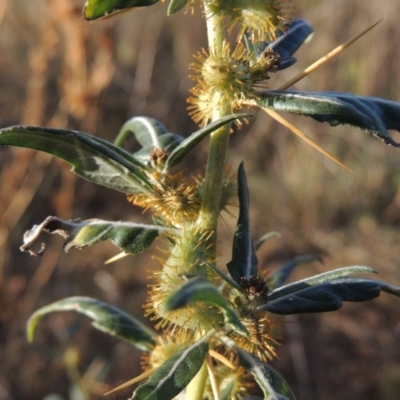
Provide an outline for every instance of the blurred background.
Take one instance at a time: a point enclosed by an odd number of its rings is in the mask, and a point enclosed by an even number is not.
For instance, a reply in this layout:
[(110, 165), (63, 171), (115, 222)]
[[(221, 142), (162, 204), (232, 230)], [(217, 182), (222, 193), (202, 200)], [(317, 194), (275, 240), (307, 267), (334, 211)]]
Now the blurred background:
[[(140, 352), (130, 346), (93, 329), (88, 320), (73, 313), (54, 314), (42, 320), (33, 344), (26, 344), (25, 324), (31, 313), (43, 305), (68, 296), (86, 295), (110, 302), (144, 321), (141, 305), (146, 297), (147, 272), (159, 266), (150, 256), (157, 253), (157, 244), (140, 256), (128, 257), (109, 265), (103, 263), (119, 251), (109, 243), (66, 254), (62, 252), (62, 238), (47, 236), (48, 250), (42, 257), (32, 257), (19, 251), (24, 231), (41, 222), (50, 214), (65, 218), (150, 221), (150, 216), (128, 204), (124, 195), (75, 178), (68, 165), (47, 155), (23, 149), (2, 148), (0, 157), (0, 400), (100, 399), (104, 392), (140, 373)], [(193, 61), (193, 54), (206, 46), (205, 30), (199, 9), (194, 15), (183, 13), (166, 18), (166, 5), (157, 5), (95, 23), (88, 23), (80, 18), (83, 0), (0, 0), (0, 128), (18, 123), (81, 130), (112, 141), (125, 121), (133, 116), (144, 115), (161, 120), (169, 130), (186, 136), (198, 129), (186, 114), (186, 101), (192, 82), (188, 77), (188, 64)], [(298, 279), (335, 268), (358, 264), (377, 268), (381, 279), (400, 286), (400, 190), (400, 150), (388, 147), (359, 130), (342, 127), (332, 128), (303, 117), (284, 116), (351, 168), (351, 173), (332, 163), (264, 114), (260, 113), (251, 123), (231, 136), (229, 162), (235, 168), (244, 159), (250, 187), (252, 230), (256, 239), (268, 231), (278, 231), (282, 237), (270, 239), (259, 251), (260, 265), (267, 272), (299, 255), (310, 254), (321, 256), (324, 262), (301, 266), (292, 277)], [(400, 398), (400, 300), (383, 293), (380, 298), (367, 303), (345, 304), (340, 312), (287, 317), (279, 358), (272, 363), (285, 377), (299, 400), (340, 399), (396, 400)], [(400, 2), (389, 0), (297, 0), (293, 15), (307, 19), (315, 28), (314, 39), (297, 52), (298, 63), (271, 79), (270, 88), (276, 87), (323, 55), (381, 18), (383, 22), (331, 62), (296, 85), (298, 90), (321, 91), (342, 91), (381, 97), (400, 102)], [(221, 226), (219, 266), (229, 261), (235, 219), (225, 213)], [(206, 140), (185, 166), (189, 174), (204, 170), (207, 149)], [(115, 400), (130, 397), (131, 388), (114, 395)]]

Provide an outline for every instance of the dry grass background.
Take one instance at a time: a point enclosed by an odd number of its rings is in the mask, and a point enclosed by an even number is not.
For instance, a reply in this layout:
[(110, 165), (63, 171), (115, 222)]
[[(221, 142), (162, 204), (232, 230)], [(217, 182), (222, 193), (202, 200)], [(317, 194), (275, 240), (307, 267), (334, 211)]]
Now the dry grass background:
[[(139, 351), (95, 331), (85, 319), (72, 314), (59, 314), (46, 318), (41, 325), (33, 345), (26, 344), (24, 328), (28, 316), (40, 306), (67, 296), (86, 295), (109, 301), (142, 319), (141, 305), (145, 297), (146, 270), (158, 267), (148, 253), (105, 266), (104, 261), (117, 252), (108, 244), (66, 254), (61, 252), (61, 239), (47, 238), (48, 250), (42, 258), (31, 258), (18, 250), (23, 232), (49, 215), (71, 218), (95, 218), (142, 221), (149, 219), (127, 203), (122, 195), (77, 179), (69, 171), (69, 166), (43, 154), (21, 149), (0, 149), (0, 400), (39, 399), (55, 393), (74, 400), (79, 399), (78, 386), (92, 399), (99, 398), (104, 391), (138, 374)], [(81, 130), (112, 140), (123, 123), (131, 116), (146, 115), (161, 120), (170, 131), (187, 135), (197, 129), (185, 113), (187, 94), (192, 83), (187, 77), (187, 66), (192, 60), (192, 53), (205, 45), (205, 33), (199, 14), (165, 17), (166, 7), (158, 5), (102, 22), (89, 24), (80, 19), (81, 0), (0, 0), (0, 127), (23, 123)], [(230, 162), (235, 167), (244, 159), (250, 185), (253, 229), (256, 237), (270, 230), (280, 231), (282, 238), (270, 240), (260, 251), (260, 264), (271, 269), (297, 255), (316, 254), (324, 256), (324, 263), (301, 267), (295, 274), (296, 279), (345, 265), (364, 264), (377, 268), (382, 279), (399, 285), (400, 152), (357, 130), (344, 127), (331, 128), (300, 117), (286, 117), (352, 168), (350, 173), (334, 165), (261, 113), (250, 126), (232, 136)], [(274, 364), (288, 380), (300, 400), (360, 399), (393, 400), (400, 398), (400, 335), (399, 300), (384, 294), (372, 303), (346, 304), (340, 312), (287, 318), (280, 357)], [(297, 0), (295, 15), (308, 19), (316, 29), (313, 41), (298, 52), (299, 63), (270, 81), (273, 88), (381, 17), (386, 18), (379, 26), (330, 63), (296, 85), (297, 89), (343, 91), (400, 101), (400, 24), (400, 2), (389, 0)], [(228, 260), (235, 221), (227, 215), (221, 231), (221, 265)], [(206, 142), (186, 168), (202, 168), (206, 155)], [(114, 398), (128, 398), (129, 389)]]

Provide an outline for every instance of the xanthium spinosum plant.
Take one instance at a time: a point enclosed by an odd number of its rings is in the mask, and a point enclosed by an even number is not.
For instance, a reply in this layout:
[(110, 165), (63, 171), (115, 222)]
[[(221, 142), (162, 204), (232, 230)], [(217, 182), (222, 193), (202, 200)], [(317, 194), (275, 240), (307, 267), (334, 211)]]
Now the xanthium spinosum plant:
[[(295, 399), (293, 393), (281, 375), (268, 364), (276, 356), (281, 331), (273, 316), (338, 310), (345, 301), (357, 302), (373, 299), (383, 291), (400, 297), (400, 288), (378, 280), (354, 276), (363, 273), (376, 273), (374, 269), (364, 266), (345, 267), (287, 284), (287, 279), (297, 265), (314, 259), (310, 257), (297, 258), (272, 274), (264, 275), (259, 272), (256, 251), (267, 236), (256, 243), (252, 240), (249, 217), (249, 196), (244, 166), (240, 165), (235, 176), (225, 164), (232, 122), (240, 126), (243, 120), (251, 118), (251, 114), (239, 113), (243, 109), (260, 108), (336, 162), (341, 163), (280, 116), (280, 111), (304, 115), (333, 126), (344, 124), (360, 128), (394, 147), (400, 147), (389, 134), (389, 130), (400, 130), (400, 104), (376, 98), (333, 92), (304, 92), (291, 89), (294, 83), (322, 64), (318, 62), (282, 87), (273, 90), (267, 86), (270, 75), (292, 66), (297, 61), (293, 55), (312, 32), (312, 27), (304, 20), (291, 18), (293, 3), (281, 0), (170, 0), (167, 14), (173, 14), (186, 7), (190, 12), (201, 8), (206, 24), (209, 48), (198, 53), (190, 68), (195, 84), (188, 102), (189, 113), (202, 128), (186, 137), (171, 133), (158, 121), (138, 115), (126, 122), (113, 143), (82, 132), (31, 126), (12, 126), (0, 130), (0, 144), (30, 148), (52, 154), (68, 162), (75, 174), (89, 181), (125, 193), (129, 202), (152, 213), (154, 225), (99, 220), (67, 221), (53, 216), (26, 232), (22, 249), (33, 255), (42, 253), (45, 249), (33, 250), (33, 246), (42, 232), (63, 234), (65, 251), (111, 240), (126, 255), (142, 253), (160, 236), (164, 237), (169, 249), (160, 260), (160, 269), (153, 278), (144, 307), (145, 315), (155, 323), (155, 329), (147, 327), (116, 307), (89, 297), (66, 298), (41, 308), (32, 315), (27, 325), (28, 339), (33, 340), (38, 321), (49, 312), (74, 310), (92, 319), (95, 328), (126, 341), (144, 352), (143, 374), (127, 384), (139, 383), (131, 399), (230, 399), (251, 398), (256, 381), (266, 399)], [(224, 273), (224, 266), (219, 264), (216, 250), (218, 221), (221, 211), (238, 202), (239, 214), (232, 247), (232, 258)], [(154, 5), (159, 0), (87, 0), (83, 12), (84, 19), (94, 20), (113, 15), (120, 11)], [(179, 165), (206, 136), (209, 140), (208, 159), (204, 176), (189, 176), (183, 171), (172, 174), (171, 169)], [(142, 147), (134, 155), (124, 150), (122, 146), (132, 135)], [(238, 32), (237, 43), (229, 43), (226, 39), (233, 29)], [(334, 50), (327, 58), (338, 53)]]

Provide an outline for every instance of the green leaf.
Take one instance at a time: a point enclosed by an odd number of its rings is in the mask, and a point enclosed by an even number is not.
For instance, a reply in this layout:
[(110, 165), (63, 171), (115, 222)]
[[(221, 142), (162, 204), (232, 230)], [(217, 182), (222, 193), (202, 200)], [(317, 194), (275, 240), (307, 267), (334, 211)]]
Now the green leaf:
[(171, 15), (178, 12), (179, 11), (184, 7), (185, 7), (188, 2), (188, 0), (170, 0), (170, 2), (168, 8), (168, 15)]
[(114, 143), (117, 146), (122, 146), (132, 135), (142, 147), (142, 149), (135, 153), (134, 157), (148, 166), (150, 163), (150, 155), (154, 148), (163, 149), (166, 153), (170, 153), (184, 140), (183, 136), (178, 135), (168, 132), (164, 125), (160, 122), (154, 119), (146, 117), (134, 117), (125, 123), (121, 129)]
[(274, 237), (279, 237), (281, 236), (279, 232), (272, 231), (265, 234), (260, 238), (257, 241), (254, 246), (256, 251), (258, 251), (264, 243), (265, 242), (270, 239)]
[(141, 7), (150, 6), (159, 2), (159, 0), (87, 0), (84, 7), (83, 12), (83, 17), (87, 20), (93, 20), (108, 16), (120, 11), (130, 8), (134, 8)]
[(140, 386), (135, 390), (131, 399), (140, 400), (168, 400), (172, 399), (180, 393), (190, 382), (195, 376), (203, 364), (208, 350), (208, 344), (205, 340), (200, 340), (172, 357), (159, 367), (146, 383)]
[(268, 302), (301, 290), (306, 289), (311, 286), (319, 285), (336, 279), (341, 278), (348, 276), (352, 274), (367, 273), (377, 273), (373, 268), (364, 266), (351, 266), (337, 269), (313, 276), (278, 288), (268, 293), (267, 298)]
[(88, 317), (93, 320), (92, 325), (99, 330), (121, 339), (133, 345), (139, 349), (146, 351), (150, 350), (155, 343), (153, 339), (154, 333), (149, 329), (145, 327), (130, 315), (115, 307), (101, 301), (92, 298), (76, 296), (64, 299), (45, 306), (35, 312), (30, 318), (27, 323), (27, 336), (29, 341), (33, 340), (38, 322), (45, 315), (53, 312), (68, 311), (75, 311)]
[(53, 155), (66, 161), (72, 165), (72, 171), (77, 175), (91, 182), (101, 185), (126, 193), (134, 193), (140, 191), (151, 193), (152, 185), (143, 171), (148, 168), (124, 150), (102, 139), (77, 131), (28, 126), (13, 126), (0, 130), (0, 145), (9, 145), (39, 150)]
[(382, 282), (371, 279), (347, 277), (332, 280), (332, 281), (309, 287), (281, 297), (276, 300), (267, 303), (259, 308), (273, 313), (286, 315), (290, 314), (307, 313), (334, 311), (340, 309), (344, 301), (354, 302), (358, 302), (370, 300), (379, 296), (381, 290), (383, 290), (400, 297), (400, 289)]
[(315, 261), (322, 261), (321, 257), (312, 255), (301, 256), (297, 257), (285, 264), (277, 271), (271, 276), (272, 280), (272, 287), (279, 287), (283, 285), (293, 271), (297, 266), (301, 265)]
[(252, 374), (263, 392), (266, 400), (296, 400), (289, 386), (281, 375), (269, 365), (262, 362), (252, 355), (240, 348), (230, 339), (226, 337), (220, 339), (237, 353), (239, 364), (245, 369)]
[(153, 225), (148, 225), (126, 222), (117, 222), (94, 219), (83, 221), (68, 221), (55, 217), (49, 216), (44, 222), (39, 225), (34, 225), (32, 229), (28, 231), (24, 234), (24, 243), (21, 247), (21, 251), (28, 251), (32, 255), (37, 255), (42, 253), (45, 249), (44, 244), (39, 252), (34, 252), (31, 248), (34, 243), (42, 232), (53, 234), (59, 234), (65, 238), (64, 249), (67, 252), (71, 249), (75, 248), (80, 249), (106, 240), (110, 240), (117, 246), (126, 253), (135, 254), (142, 252), (148, 248), (159, 234), (169, 230), (169, 229)]
[(274, 91), (272, 90), (259, 93), (258, 105), (276, 110), (299, 114), (309, 116), (320, 122), (327, 122), (332, 126), (336, 126), (342, 124), (358, 127), (383, 140), (385, 144), (391, 145), (395, 147), (399, 147), (400, 143), (393, 140), (388, 131), (392, 129), (400, 132), (400, 103), (367, 96), (356, 96), (351, 94), (334, 92), (303, 92), (290, 90), (284, 91)]
[(224, 125), (236, 119), (243, 118), (248, 118), (252, 116), (249, 114), (234, 114), (222, 118), (193, 133), (189, 137), (184, 140), (172, 151), (167, 160), (165, 166), (164, 171), (168, 170), (179, 163), (206, 137)]
[(207, 262), (204, 263), (217, 274), (222, 279), (228, 284), (232, 287), (236, 289), (240, 292), (243, 292), (243, 288), (239, 285), (226, 274), (218, 268), (211, 263)]
[(198, 276), (190, 279), (168, 297), (163, 304), (164, 312), (172, 311), (186, 306), (190, 303), (199, 301), (220, 308), (223, 313), (225, 322), (231, 326), (236, 331), (242, 335), (247, 336), (248, 332), (234, 311), (230, 308), (225, 300), (214, 285), (204, 277)]
[(243, 166), (241, 163), (238, 170), (238, 185), (239, 207), (239, 216), (234, 237), (232, 252), (232, 259), (227, 265), (228, 270), (233, 279), (240, 285), (242, 278), (258, 277), (258, 262), (250, 232), (249, 209), (249, 196), (246, 177)]

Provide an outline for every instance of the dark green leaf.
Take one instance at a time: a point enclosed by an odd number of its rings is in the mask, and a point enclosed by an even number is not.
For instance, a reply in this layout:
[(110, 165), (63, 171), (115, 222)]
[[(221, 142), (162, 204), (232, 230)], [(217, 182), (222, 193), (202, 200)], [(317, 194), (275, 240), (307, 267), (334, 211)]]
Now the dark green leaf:
[(322, 261), (321, 257), (312, 255), (301, 256), (297, 257), (285, 264), (277, 271), (271, 276), (272, 280), (272, 287), (279, 287), (283, 285), (286, 281), (290, 275), (297, 266), (301, 265), (315, 261)]
[(211, 263), (207, 262), (204, 263), (218, 275), (227, 283), (232, 287), (236, 289), (240, 292), (243, 292), (243, 288), (239, 285), (226, 274), (223, 272), (218, 268)]
[(296, 400), (289, 386), (281, 375), (269, 365), (262, 362), (252, 355), (235, 345), (233, 341), (227, 338), (223, 338), (223, 341), (237, 353), (239, 362), (242, 367), (252, 374), (263, 392), (266, 400)]
[(278, 53), (280, 57), (279, 65), (277, 70), (282, 70), (287, 68), (294, 64), (297, 60), (296, 58), (292, 56), (307, 39), (311, 36), (313, 29), (311, 25), (306, 21), (302, 19), (293, 19), (286, 27), (286, 29), (278, 32), (276, 40), (272, 42), (268, 41), (260, 42), (261, 43), (251, 41), (250, 33), (244, 36), (246, 45), (249, 54), (253, 55), (253, 64), (261, 60), (266, 49), (271, 49)]
[(185, 7), (188, 2), (188, 0), (170, 0), (170, 2), (168, 8), (168, 15), (171, 15), (178, 12), (179, 11), (184, 7)]
[(195, 132), (188, 137), (184, 140), (172, 151), (167, 160), (165, 166), (164, 170), (168, 170), (179, 163), (201, 142), (204, 138), (224, 125), (236, 119), (243, 118), (248, 118), (252, 116), (249, 114), (233, 114), (220, 119)]
[(327, 122), (332, 126), (343, 124), (358, 127), (381, 139), (388, 144), (399, 148), (400, 144), (394, 141), (387, 130), (395, 130), (400, 131), (400, 103), (394, 102), (372, 97), (355, 96), (351, 94), (334, 92), (300, 92), (291, 90), (285, 91), (271, 91), (260, 92), (257, 102), (260, 106), (277, 110), (309, 116), (320, 122)]
[(238, 170), (238, 185), (239, 207), (239, 216), (234, 238), (232, 252), (232, 259), (227, 265), (228, 270), (233, 279), (240, 285), (242, 278), (258, 277), (258, 262), (250, 232), (249, 209), (249, 196), (246, 177), (243, 166), (241, 163)]
[(187, 281), (167, 298), (163, 306), (165, 313), (177, 309), (182, 308), (193, 302), (201, 302), (218, 307), (223, 313), (225, 321), (228, 324), (235, 330), (242, 335), (247, 336), (248, 334), (247, 330), (243, 325), (236, 314), (228, 305), (226, 301), (219, 292), (217, 288), (209, 281), (206, 278), (197, 276)]
[(86, 20), (93, 20), (108, 16), (120, 11), (127, 10), (125, 9), (132, 8), (150, 6), (159, 2), (159, 0), (87, 0), (84, 7), (83, 11), (83, 15)]
[(341, 278), (348, 276), (352, 274), (369, 273), (376, 273), (376, 271), (372, 268), (364, 266), (351, 266), (337, 269), (313, 276), (278, 288), (268, 293), (267, 298), (268, 303), (279, 298), (313, 286), (319, 285), (336, 279)]
[(146, 117), (134, 117), (125, 123), (121, 129), (114, 143), (116, 146), (121, 146), (133, 135), (137, 141), (142, 147), (142, 149), (135, 153), (134, 157), (143, 163), (148, 165), (150, 161), (150, 155), (154, 148), (163, 149), (166, 153), (170, 153), (184, 140), (183, 136), (178, 135), (168, 132), (162, 123), (154, 119)]
[(282, 70), (291, 66), (297, 61), (295, 57), (291, 57), (309, 37), (313, 33), (313, 29), (311, 25), (306, 21), (302, 19), (293, 19), (287, 29), (273, 42), (268, 45), (268, 48), (272, 49), (278, 53), (281, 56), (279, 70)]
[(106, 240), (110, 240), (117, 246), (126, 253), (133, 254), (137, 254), (147, 249), (161, 232), (168, 231), (169, 229), (152, 225), (148, 225), (125, 222), (113, 222), (95, 219), (83, 221), (68, 221), (55, 217), (49, 216), (41, 225), (34, 225), (32, 229), (28, 231), (24, 234), (24, 243), (21, 247), (21, 251), (28, 251), (33, 255), (41, 254), (44, 250), (43, 244), (39, 253), (32, 252), (31, 247), (43, 231), (52, 234), (59, 234), (65, 238), (64, 249), (66, 252), (74, 248), (80, 248), (93, 245)]
[(392, 285), (388, 291), (386, 283), (370, 279), (349, 277), (344, 277), (298, 291), (279, 298), (260, 307), (262, 309), (274, 313), (288, 315), (288, 314), (309, 313), (333, 311), (340, 309), (344, 301), (355, 302), (367, 301), (379, 296), (381, 289), (400, 296), (400, 287), (394, 291)]
[(146, 383), (138, 387), (131, 398), (137, 400), (171, 400), (181, 392), (190, 382), (195, 376), (202, 366), (208, 351), (208, 345), (206, 341), (200, 340), (172, 357), (159, 367)]
[(145, 327), (128, 314), (117, 308), (101, 301), (92, 298), (76, 296), (64, 299), (45, 306), (35, 312), (30, 318), (27, 324), (27, 336), (29, 341), (33, 340), (38, 322), (45, 315), (53, 312), (68, 311), (75, 311), (88, 317), (93, 320), (92, 325), (96, 328), (111, 335), (126, 341), (131, 344), (140, 349), (146, 351), (150, 350), (154, 342), (153, 338), (154, 334), (151, 330)]
[(89, 181), (126, 193), (134, 193), (139, 191), (152, 192), (152, 186), (143, 170), (148, 169), (145, 165), (136, 160), (126, 151), (106, 141), (81, 132), (29, 126), (14, 126), (0, 130), (0, 145), (9, 145), (28, 148), (46, 152), (64, 160), (72, 165), (72, 171), (79, 176)]

